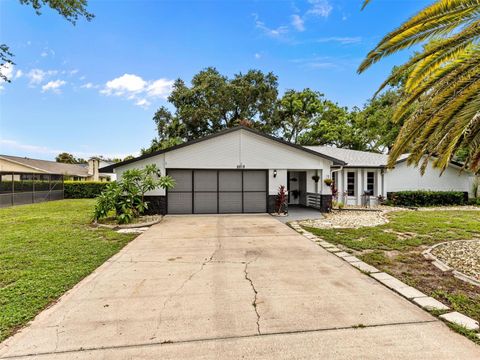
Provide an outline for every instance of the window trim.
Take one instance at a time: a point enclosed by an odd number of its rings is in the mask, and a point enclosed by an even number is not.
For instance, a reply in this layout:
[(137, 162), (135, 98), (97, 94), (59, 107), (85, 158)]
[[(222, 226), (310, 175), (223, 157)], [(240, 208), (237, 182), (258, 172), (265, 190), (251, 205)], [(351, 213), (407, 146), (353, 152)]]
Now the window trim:
[[(347, 174), (346, 181), (347, 179), (346, 184), (347, 196), (355, 197), (356, 195), (357, 176), (355, 171), (348, 171)], [(353, 185), (352, 191), (350, 193), (350, 185)], [(350, 178), (349, 174), (353, 174), (353, 178)], [(353, 183), (350, 182), (351, 179), (353, 179)]]
[[(373, 171), (369, 171), (367, 172), (366, 181), (366, 190), (369, 191), (371, 190), (371, 195), (374, 196), (376, 192), (375, 189), (376, 185), (375, 172)], [(370, 184), (369, 180), (370, 180), (369, 176), (370, 174), (372, 175), (371, 180), (372, 180)], [(371, 189), (369, 189), (369, 185), (371, 185)]]

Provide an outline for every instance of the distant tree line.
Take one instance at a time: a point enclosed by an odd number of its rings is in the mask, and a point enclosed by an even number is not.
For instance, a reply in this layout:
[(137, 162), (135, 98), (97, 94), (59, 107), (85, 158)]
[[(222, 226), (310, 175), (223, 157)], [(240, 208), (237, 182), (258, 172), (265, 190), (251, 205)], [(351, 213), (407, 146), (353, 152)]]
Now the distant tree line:
[[(55, 161), (60, 163), (73, 164), (87, 164), (88, 161), (82, 158), (77, 158), (72, 154), (66, 152), (62, 152), (56, 156)], [(131, 155), (129, 155), (123, 159), (119, 158), (107, 158), (103, 156), (97, 156), (97, 158), (103, 161), (111, 163), (115, 163), (135, 158)]]

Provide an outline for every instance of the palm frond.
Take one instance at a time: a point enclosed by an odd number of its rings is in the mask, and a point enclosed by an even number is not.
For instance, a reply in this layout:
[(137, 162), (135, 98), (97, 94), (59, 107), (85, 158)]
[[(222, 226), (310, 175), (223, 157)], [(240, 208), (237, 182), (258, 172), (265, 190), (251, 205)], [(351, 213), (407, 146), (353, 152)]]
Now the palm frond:
[(430, 39), (437, 36), (446, 35), (450, 33), (459, 27), (477, 19), (480, 13), (480, 0), (439, 0), (416, 15), (407, 21), (398, 28), (385, 36), (373, 50), (367, 55), (366, 59), (362, 62), (357, 71), (360, 73), (382, 58), (400, 50), (407, 48)]

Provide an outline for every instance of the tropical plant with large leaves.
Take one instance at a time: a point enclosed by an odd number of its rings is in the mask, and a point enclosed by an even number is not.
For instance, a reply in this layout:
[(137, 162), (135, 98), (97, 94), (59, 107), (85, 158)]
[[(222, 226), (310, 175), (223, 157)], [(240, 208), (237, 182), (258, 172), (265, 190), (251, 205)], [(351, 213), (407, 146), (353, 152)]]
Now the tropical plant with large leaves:
[[(401, 154), (410, 152), (408, 160), (410, 164), (420, 165), (423, 172), (431, 159), (434, 166), (444, 170), (460, 148), (468, 148), (465, 166), (476, 173), (480, 168), (480, 46), (479, 42), (480, 28), (480, 0), (438, 0), (406, 21), (398, 28), (386, 35), (368, 55), (359, 67), (358, 72), (362, 72), (383, 58), (401, 50), (416, 45), (423, 44), (423, 50), (415, 54), (404, 64), (396, 69), (392, 74), (381, 86), (377, 93), (397, 78), (406, 77), (404, 98), (398, 105), (393, 115), (395, 121), (402, 121), (403, 125), (390, 154), (389, 165), (393, 166)], [(371, 1), (364, 0), (363, 8)]]

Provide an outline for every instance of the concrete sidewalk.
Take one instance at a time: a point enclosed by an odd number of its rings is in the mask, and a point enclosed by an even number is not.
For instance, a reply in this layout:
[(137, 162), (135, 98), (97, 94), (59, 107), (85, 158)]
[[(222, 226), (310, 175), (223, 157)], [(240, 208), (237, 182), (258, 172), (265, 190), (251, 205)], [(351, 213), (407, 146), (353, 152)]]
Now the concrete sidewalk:
[(218, 359), (229, 358), (258, 359), (301, 358), (352, 359), (403, 359), (422, 358), (449, 359), (480, 359), (480, 348), (465, 338), (449, 330), (444, 324), (268, 215), (231, 216), (171, 216), (136, 239), (68, 293), (55, 305), (43, 312), (26, 328), (0, 345), (0, 358), (76, 359)]

